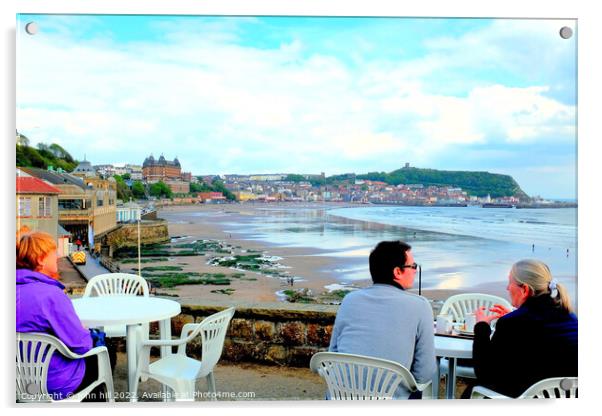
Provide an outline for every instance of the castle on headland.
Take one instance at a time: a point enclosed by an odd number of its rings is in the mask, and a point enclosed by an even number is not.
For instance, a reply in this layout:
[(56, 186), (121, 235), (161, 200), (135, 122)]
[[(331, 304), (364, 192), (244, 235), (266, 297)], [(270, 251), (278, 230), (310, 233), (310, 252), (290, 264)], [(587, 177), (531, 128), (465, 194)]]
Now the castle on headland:
[(173, 193), (188, 193), (190, 190), (190, 182), (192, 176), (190, 172), (182, 172), (181, 165), (177, 157), (173, 161), (169, 161), (162, 155), (156, 160), (151, 153), (151, 155), (145, 159), (142, 165), (142, 172), (143, 180), (149, 183), (155, 183), (161, 181), (168, 185)]

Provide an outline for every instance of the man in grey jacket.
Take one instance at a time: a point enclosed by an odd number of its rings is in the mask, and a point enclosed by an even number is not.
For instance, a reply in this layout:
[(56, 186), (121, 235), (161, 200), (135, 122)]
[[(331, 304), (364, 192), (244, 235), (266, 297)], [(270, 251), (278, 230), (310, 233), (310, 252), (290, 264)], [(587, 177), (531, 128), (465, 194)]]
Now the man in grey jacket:
[[(374, 248), (369, 257), (369, 266), (373, 282), (372, 286), (350, 293), (345, 297), (338, 311), (331, 339), (329, 351), (370, 356), (395, 361), (409, 369), (418, 383), (424, 383), (432, 379), (436, 368), (434, 345), (433, 312), (429, 303), (425, 298), (405, 291), (412, 287), (417, 267), (409, 245), (400, 241), (382, 241)], [(411, 394), (403, 385), (395, 393), (395, 398), (408, 398)]]

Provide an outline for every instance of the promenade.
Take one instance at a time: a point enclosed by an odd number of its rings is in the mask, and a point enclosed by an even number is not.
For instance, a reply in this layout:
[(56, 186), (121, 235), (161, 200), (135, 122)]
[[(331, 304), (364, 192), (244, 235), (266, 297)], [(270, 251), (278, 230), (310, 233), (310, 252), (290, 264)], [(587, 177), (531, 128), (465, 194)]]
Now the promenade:
[[(253, 363), (234, 363), (222, 360), (216, 365), (214, 373), (216, 382), (216, 391), (222, 393), (222, 398), (218, 397), (218, 401), (301, 401), (322, 400), (326, 391), (326, 385), (323, 379), (309, 369), (284, 366), (272, 366)], [(125, 353), (120, 352), (114, 372), (114, 379), (117, 401), (127, 401), (121, 396), (127, 389), (127, 365)], [(151, 379), (139, 385), (138, 394), (141, 402), (161, 401), (162, 386), (156, 380)], [(463, 379), (458, 377), (455, 397), (459, 399), (466, 387)], [(199, 381), (196, 386), (199, 392), (205, 391), (206, 385), (204, 381)], [(444, 379), (440, 384), (440, 398), (444, 398)], [(206, 398), (200, 398), (196, 400), (205, 402)], [(233, 397), (228, 394), (233, 393), (239, 397)]]

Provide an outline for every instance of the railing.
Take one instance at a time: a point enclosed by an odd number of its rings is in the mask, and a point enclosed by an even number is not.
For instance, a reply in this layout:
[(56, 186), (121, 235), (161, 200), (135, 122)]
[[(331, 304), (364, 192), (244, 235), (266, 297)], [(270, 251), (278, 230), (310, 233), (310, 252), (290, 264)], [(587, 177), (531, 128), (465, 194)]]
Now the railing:
[(112, 273), (115, 273), (120, 272), (120, 266), (109, 257), (101, 255), (98, 259), (99, 263), (108, 270)]

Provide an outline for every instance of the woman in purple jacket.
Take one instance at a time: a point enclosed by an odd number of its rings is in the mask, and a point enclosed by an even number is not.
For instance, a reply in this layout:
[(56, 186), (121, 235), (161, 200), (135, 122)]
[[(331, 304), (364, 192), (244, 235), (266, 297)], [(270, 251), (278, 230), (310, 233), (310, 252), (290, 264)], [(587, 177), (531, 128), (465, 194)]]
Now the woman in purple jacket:
[[(92, 339), (88, 329), (84, 328), (75, 311), (71, 301), (64, 292), (64, 286), (58, 281), (59, 277), (56, 251), (57, 247), (51, 235), (43, 232), (34, 232), (18, 235), (16, 247), (16, 332), (40, 332), (49, 334), (58, 338), (72, 351), (81, 355), (92, 348)], [(70, 393), (77, 392), (86, 374), (86, 363), (84, 359), (70, 360), (55, 352), (51, 359), (47, 381), (48, 392), (57, 400), (65, 399)], [(92, 364), (89, 373), (98, 371)]]

